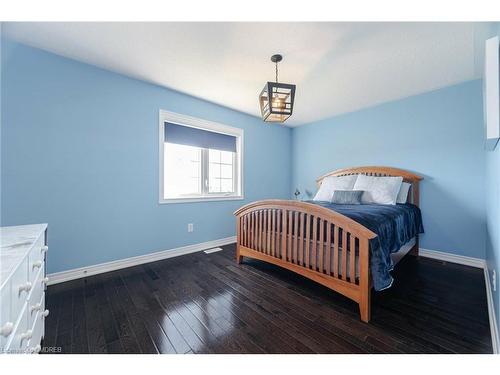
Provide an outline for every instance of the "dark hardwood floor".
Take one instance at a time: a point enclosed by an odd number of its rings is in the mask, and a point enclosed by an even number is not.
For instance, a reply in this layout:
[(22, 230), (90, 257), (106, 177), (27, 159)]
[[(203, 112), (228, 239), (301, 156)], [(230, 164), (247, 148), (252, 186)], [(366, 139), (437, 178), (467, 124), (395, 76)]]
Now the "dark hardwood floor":
[(408, 256), (394, 270), (395, 282), (389, 290), (372, 294), (372, 321), (368, 324), (360, 322), (357, 304), (338, 294), (295, 274), (261, 262), (246, 259), (241, 266), (234, 263), (235, 246), (229, 244), (223, 251), (210, 254), (197, 253), (50, 286), (47, 291), (47, 305), (51, 312), (46, 322), (45, 349), (59, 346), (62, 353), (486, 353), (492, 353), (483, 270)]

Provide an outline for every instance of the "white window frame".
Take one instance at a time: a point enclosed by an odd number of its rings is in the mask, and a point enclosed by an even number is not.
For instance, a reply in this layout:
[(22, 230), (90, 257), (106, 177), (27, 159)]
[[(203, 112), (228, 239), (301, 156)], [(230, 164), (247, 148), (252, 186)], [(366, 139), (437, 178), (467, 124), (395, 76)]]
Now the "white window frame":
[[(238, 128), (210, 121), (184, 115), (160, 109), (159, 114), (159, 204), (182, 203), (202, 202), (213, 201), (238, 200), (244, 199), (243, 186), (244, 188), (243, 171), (243, 145), (244, 133), (243, 129)], [(164, 199), (164, 154), (165, 122), (196, 128), (229, 135), (236, 137), (236, 146), (234, 175), (235, 193), (209, 193), (206, 195), (198, 195), (191, 197), (170, 198)], [(205, 167), (202, 163), (202, 168), (208, 168), (208, 162)], [(206, 149), (201, 152), (207, 152)]]

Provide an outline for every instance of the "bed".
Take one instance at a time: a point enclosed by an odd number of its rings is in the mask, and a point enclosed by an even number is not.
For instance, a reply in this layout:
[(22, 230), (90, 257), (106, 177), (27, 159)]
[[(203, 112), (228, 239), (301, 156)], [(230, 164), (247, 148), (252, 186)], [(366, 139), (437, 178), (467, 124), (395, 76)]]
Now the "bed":
[(390, 273), (395, 263), (408, 253), (418, 255), (419, 241), (418, 237), (423, 231), (419, 202), (419, 183), (423, 178), (406, 170), (387, 167), (356, 167), (337, 170), (320, 177), (317, 181), (319, 187), (324, 179), (330, 176), (340, 176), (357, 175), (402, 177), (404, 182), (411, 184), (407, 203), (394, 205), (339, 205), (323, 202), (284, 200), (264, 200), (250, 203), (242, 207), (235, 212), (237, 224), (237, 240), (236, 260), (239, 264), (244, 256), (274, 264), (299, 274), (325, 286), (345, 296), (358, 303), (362, 322), (370, 322), (370, 301), (371, 289), (382, 290), (392, 285), (392, 277)]

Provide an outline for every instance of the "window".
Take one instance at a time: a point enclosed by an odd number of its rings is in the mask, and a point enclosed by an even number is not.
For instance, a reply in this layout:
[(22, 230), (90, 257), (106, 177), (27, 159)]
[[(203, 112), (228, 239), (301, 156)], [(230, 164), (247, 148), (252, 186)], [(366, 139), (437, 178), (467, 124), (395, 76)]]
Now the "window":
[(235, 189), (234, 182), (234, 159), (235, 153), (226, 151), (209, 149), (208, 159), (209, 167), (209, 193), (234, 193)]
[(164, 149), (164, 158), (165, 162), (164, 167), (165, 172), (164, 175), (165, 197), (175, 197), (195, 195), (201, 194), (201, 148), (169, 143), (166, 143)]
[(160, 111), (160, 203), (172, 203), (214, 200), (243, 199), (242, 184), (242, 160), (243, 130), (215, 123), (164, 111)]

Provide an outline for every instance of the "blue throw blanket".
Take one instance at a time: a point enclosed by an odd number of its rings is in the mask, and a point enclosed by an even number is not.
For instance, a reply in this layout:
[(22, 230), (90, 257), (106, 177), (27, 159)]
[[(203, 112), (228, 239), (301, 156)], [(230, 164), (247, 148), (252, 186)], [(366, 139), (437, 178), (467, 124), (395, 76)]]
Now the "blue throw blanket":
[(390, 255), (398, 250), (416, 235), (424, 232), (422, 221), (421, 212), (419, 208), (411, 203), (391, 205), (369, 204), (354, 205), (340, 204), (334, 204), (329, 202), (309, 201), (307, 202), (316, 204), (330, 209), (350, 218), (366, 227), (376, 234), (376, 238), (370, 240), (370, 266), (374, 289), (378, 291), (388, 288), (392, 285), (393, 279), (390, 273), (394, 266), (393, 262)]

